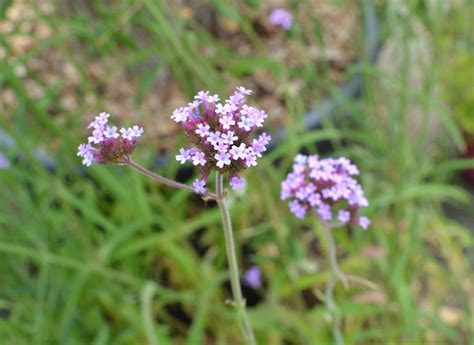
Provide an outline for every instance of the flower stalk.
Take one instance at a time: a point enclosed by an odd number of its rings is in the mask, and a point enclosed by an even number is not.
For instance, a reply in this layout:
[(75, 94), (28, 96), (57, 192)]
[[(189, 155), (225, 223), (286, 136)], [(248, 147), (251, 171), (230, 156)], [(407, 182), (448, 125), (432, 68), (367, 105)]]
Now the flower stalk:
[(344, 338), (341, 329), (341, 318), (340, 311), (334, 300), (334, 289), (338, 280), (342, 282), (344, 286), (348, 286), (344, 274), (339, 269), (337, 261), (336, 248), (335, 240), (332, 235), (330, 226), (326, 221), (321, 221), (322, 228), (328, 244), (328, 257), (330, 265), (330, 277), (325, 289), (325, 303), (332, 318), (332, 332), (337, 345), (344, 345)]
[(257, 343), (252, 329), (251, 324), (245, 309), (245, 301), (243, 298), (240, 283), (240, 279), (234, 240), (231, 220), (228, 208), (225, 199), (225, 192), (223, 188), (223, 176), (220, 172), (216, 172), (216, 186), (217, 200), (221, 213), (223, 225), (227, 257), (229, 268), (229, 272), (233, 297), (235, 306), (237, 309), (240, 327), (246, 339), (247, 343), (252, 345)]
[[(234, 305), (236, 307), (238, 314), (239, 325), (247, 343), (251, 345), (257, 344), (255, 338), (251, 324), (245, 309), (245, 301), (242, 294), (240, 283), (240, 279), (237, 258), (230, 214), (225, 200), (226, 192), (223, 187), (223, 174), (216, 172), (216, 194), (208, 191), (201, 197), (214, 200), (218, 203), (221, 213), (224, 232), (226, 250)], [(189, 192), (195, 193), (194, 188), (159, 175), (145, 168), (132, 160), (131, 157), (127, 157), (123, 163), (158, 182), (174, 188), (185, 190)]]
[[(185, 190), (192, 193), (196, 193), (195, 189), (191, 186), (184, 184), (178, 182), (167, 178), (157, 174), (149, 170), (135, 162), (130, 158), (132, 157), (127, 157), (123, 163), (133, 168), (143, 174), (149, 177), (158, 182), (174, 188), (181, 189)], [(207, 191), (203, 194), (199, 194), (205, 199), (217, 200), (218, 198), (217, 194)]]

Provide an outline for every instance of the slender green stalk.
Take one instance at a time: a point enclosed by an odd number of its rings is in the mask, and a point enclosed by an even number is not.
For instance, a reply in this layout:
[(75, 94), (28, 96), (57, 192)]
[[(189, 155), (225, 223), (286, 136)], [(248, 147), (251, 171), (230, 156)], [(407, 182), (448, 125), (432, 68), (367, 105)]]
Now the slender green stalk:
[(332, 317), (333, 335), (337, 344), (342, 345), (344, 344), (344, 338), (341, 331), (341, 317), (340, 312), (334, 300), (334, 289), (338, 279), (345, 283), (345, 279), (342, 272), (338, 268), (335, 242), (331, 232), (331, 229), (328, 223), (321, 221), (322, 227), (328, 243), (328, 254), (331, 273), (330, 278), (326, 285), (325, 294), (325, 303)]
[[(256, 341), (251, 324), (245, 309), (245, 301), (242, 295), (238, 266), (233, 236), (232, 225), (229, 211), (225, 202), (225, 193), (223, 187), (223, 175), (217, 171), (216, 182), (216, 194), (207, 191), (202, 197), (214, 200), (218, 203), (221, 213), (224, 231), (228, 263), (233, 297), (235, 306), (238, 312), (239, 324), (248, 344), (255, 345)], [(155, 180), (168, 186), (184, 190), (195, 193), (194, 188), (159, 175), (149, 170), (134, 162), (131, 157), (127, 157), (124, 163), (145, 175)]]
[(223, 175), (217, 171), (216, 180), (216, 185), (217, 201), (220, 208), (223, 224), (226, 248), (233, 299), (238, 312), (239, 322), (242, 332), (243, 332), (248, 344), (256, 344), (255, 338), (251, 324), (245, 309), (245, 302), (242, 295), (240, 284), (240, 279), (233, 235), (231, 219), (228, 208), (225, 201), (225, 194), (223, 188)]
[[(181, 189), (185, 190), (192, 193), (196, 193), (192, 186), (186, 185), (159, 175), (147, 169), (133, 161), (129, 156), (124, 163), (145, 175), (161, 183), (174, 188)], [(216, 194), (210, 192), (206, 192), (202, 197), (215, 200), (218, 198)]]

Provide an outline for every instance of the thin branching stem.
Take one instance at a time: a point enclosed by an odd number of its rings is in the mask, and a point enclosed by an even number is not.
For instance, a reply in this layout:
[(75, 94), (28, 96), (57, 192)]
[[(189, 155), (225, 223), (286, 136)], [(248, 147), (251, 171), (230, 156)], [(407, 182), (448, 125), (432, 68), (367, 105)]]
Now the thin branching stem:
[(223, 187), (223, 175), (217, 171), (216, 180), (216, 186), (217, 200), (221, 213), (224, 231), (227, 257), (229, 268), (229, 272), (233, 297), (235, 306), (237, 308), (240, 326), (248, 344), (254, 345), (256, 342), (251, 324), (245, 309), (245, 302), (242, 295), (235, 245), (233, 235), (231, 219), (228, 208), (225, 201), (225, 193)]
[[(157, 174), (147, 169), (135, 162), (130, 158), (129, 158), (123, 163), (128, 165), (136, 170), (160, 183), (164, 184), (171, 187), (185, 190), (192, 193), (196, 193), (193, 187), (185, 184), (180, 183)], [(217, 195), (211, 192), (207, 192), (201, 195), (204, 199), (209, 199), (216, 200), (218, 199)]]
[[(232, 291), (235, 307), (237, 308), (240, 327), (245, 337), (246, 341), (249, 345), (255, 345), (256, 341), (251, 324), (245, 309), (245, 301), (243, 298), (240, 283), (240, 279), (237, 260), (230, 215), (225, 200), (226, 193), (223, 188), (223, 175), (217, 171), (216, 182), (216, 194), (208, 191), (201, 196), (205, 199), (210, 199), (214, 200), (218, 203), (221, 213), (224, 231), (226, 248)], [(131, 157), (127, 157), (123, 163), (158, 182), (174, 188), (186, 190), (192, 193), (196, 193), (193, 187), (178, 182), (164, 177), (153, 172), (145, 168), (132, 160)]]

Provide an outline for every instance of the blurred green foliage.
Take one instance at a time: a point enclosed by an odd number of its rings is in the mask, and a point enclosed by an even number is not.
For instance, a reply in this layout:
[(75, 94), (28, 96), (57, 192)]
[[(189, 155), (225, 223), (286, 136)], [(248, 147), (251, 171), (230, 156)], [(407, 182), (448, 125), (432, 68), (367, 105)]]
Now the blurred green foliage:
[[(244, 176), (249, 180), (246, 194), (231, 193), (229, 197), (242, 267), (258, 264), (266, 281), (249, 313), (260, 344), (332, 344), (331, 328), (320, 292), (329, 276), (324, 244), (316, 219), (296, 220), (279, 200), (279, 184), (291, 166), (293, 156), (301, 150), (316, 154), (315, 143), (329, 143), (338, 155), (347, 155), (361, 168), (361, 181), (372, 203), (367, 214), (373, 221), (370, 230), (340, 229), (336, 233), (341, 271), (367, 279), (346, 289), (338, 285), (335, 297), (344, 317), (343, 331), (348, 344), (468, 344), (474, 337), (472, 313), (474, 302), (472, 276), (472, 233), (444, 215), (442, 204), (448, 203), (472, 210), (468, 193), (452, 179), (459, 170), (474, 166), (474, 161), (448, 157), (447, 143), (462, 142), (454, 114), (469, 114), (469, 95), (447, 109), (438, 95), (438, 86), (462, 88), (468, 77), (453, 65), (444, 65), (454, 48), (444, 23), (453, 14), (467, 22), (472, 4), (469, 0), (450, 5), (443, 1), (409, 0), (377, 3), (384, 43), (397, 48), (386, 64), (372, 65), (364, 62), (343, 72), (347, 78), (360, 71), (365, 82), (360, 99), (346, 98), (330, 76), (330, 63), (312, 61), (308, 46), (324, 40), (323, 27), (309, 0), (291, 2), (294, 15), (310, 14), (309, 26), (297, 20), (291, 33), (276, 32), (285, 46), (299, 47), (298, 63), (289, 63), (267, 48), (253, 23), (269, 9), (260, 1), (250, 1), (248, 7), (229, 1), (212, 1), (210, 10), (234, 24), (253, 48), (252, 54), (239, 54), (229, 40), (210, 34), (207, 28), (162, 0), (47, 2), (54, 10), (46, 15), (37, 8), (44, 2), (26, 1), (36, 17), (51, 28), (51, 34), (42, 38), (32, 37), (34, 48), (19, 54), (12, 39), (28, 36), (21, 31), (31, 20), (23, 20), (0, 37), (0, 49), (5, 53), (0, 63), (0, 126), (14, 138), (16, 145), (4, 150), (13, 161), (12, 168), (0, 172), (0, 255), (0, 339), (7, 344), (240, 344), (233, 309), (224, 303), (230, 295), (226, 287), (226, 259), (218, 209), (189, 194), (160, 186), (129, 169), (117, 166), (96, 166), (84, 170), (75, 154), (77, 145), (85, 139), (84, 125), (96, 112), (109, 110), (104, 85), (118, 82), (111, 77), (119, 70), (136, 83), (131, 95), (134, 111), (124, 121), (134, 118), (149, 124), (171, 121), (166, 113), (144, 109), (143, 100), (154, 91), (155, 80), (165, 75), (166, 85), (175, 83), (188, 98), (203, 87), (224, 94), (232, 83), (244, 84), (259, 72), (272, 79), (273, 90), (263, 90), (277, 95), (287, 113), (284, 123), (289, 137)], [(304, 112), (328, 94), (340, 100), (340, 105), (320, 130), (308, 132), (303, 127)], [(37, 71), (31, 60), (42, 61), (52, 48), (71, 65), (74, 72), (50, 80)], [(148, 143), (137, 147), (136, 160), (151, 167), (157, 152), (168, 150), (169, 137), (148, 137)], [(37, 160), (38, 149), (48, 152), (57, 164), (52, 172)], [(70, 107), (63, 89), (72, 76), (78, 80), (70, 90), (79, 101)], [(358, 1), (336, 1), (337, 6), (357, 11), (360, 23), (363, 19)], [(171, 159), (159, 172), (168, 177), (176, 176), (178, 165)], [(91, 69), (97, 61), (105, 61), (104, 73), (98, 79)], [(353, 46), (360, 51), (364, 37), (354, 33)], [(414, 52), (427, 48), (429, 58), (417, 60)], [(461, 76), (445, 79), (443, 72), (454, 68)], [(7, 13), (17, 1), (2, 3), (0, 13)], [(470, 64), (459, 59), (459, 64), (469, 70)], [(417, 85), (410, 79), (418, 71)]]
[[(472, 62), (474, 59), (474, 23), (460, 11), (454, 11), (449, 13), (448, 19), (444, 25), (445, 29), (442, 36), (442, 42), (448, 51), (444, 55), (445, 65), (443, 76), (444, 86), (448, 102), (454, 113), (459, 125), (467, 134), (474, 135), (474, 89), (472, 86), (472, 81), (474, 77), (474, 65)], [(465, 10), (472, 15), (472, 8), (469, 7)]]
[(454, 112), (460, 127), (467, 133), (474, 136), (474, 89), (472, 85), (474, 74), (474, 66), (473, 62), (474, 58), (474, 48), (471, 53), (465, 52), (459, 52), (454, 56), (455, 62), (447, 69), (445, 78), (446, 82), (446, 91), (449, 102)]

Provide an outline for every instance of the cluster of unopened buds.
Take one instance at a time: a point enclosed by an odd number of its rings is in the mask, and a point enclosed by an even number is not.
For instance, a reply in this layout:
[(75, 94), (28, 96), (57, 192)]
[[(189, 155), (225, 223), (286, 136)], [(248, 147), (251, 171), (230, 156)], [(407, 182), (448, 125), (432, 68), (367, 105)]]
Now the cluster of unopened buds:
[(102, 112), (87, 127), (93, 130), (88, 139), (88, 143), (80, 144), (77, 155), (83, 158), (82, 164), (89, 166), (93, 163), (124, 163), (136, 147), (137, 140), (144, 132), (143, 128), (136, 125), (130, 128), (121, 128), (120, 130), (115, 126), (108, 125), (110, 114)]
[(175, 110), (170, 118), (181, 124), (186, 134), (194, 146), (188, 149), (181, 148), (176, 158), (181, 164), (192, 162), (199, 170), (201, 177), (195, 181), (193, 185), (196, 192), (201, 194), (206, 192), (205, 184), (211, 171), (216, 170), (223, 174), (228, 173), (230, 186), (235, 190), (243, 189), (245, 180), (237, 175), (241, 170), (257, 165), (257, 159), (260, 158), (271, 138), (267, 133), (263, 132), (256, 138), (251, 137), (258, 127), (262, 127), (267, 115), (264, 111), (245, 104), (246, 96), (253, 92), (242, 87), (238, 87), (233, 94), (224, 103), (219, 103), (219, 96), (202, 91), (195, 96), (193, 102), (189, 103), (187, 107), (182, 107)]
[(289, 206), (291, 212), (298, 218), (304, 218), (308, 211), (314, 208), (318, 216), (324, 221), (332, 221), (337, 211), (337, 220), (343, 224), (358, 225), (365, 229), (370, 225), (369, 218), (359, 215), (359, 208), (369, 206), (361, 185), (352, 177), (359, 174), (357, 167), (351, 163), (349, 159), (343, 157), (336, 159), (331, 158), (321, 159), (316, 155), (298, 155), (295, 159), (292, 170), (281, 184), (281, 200), (291, 199)]

